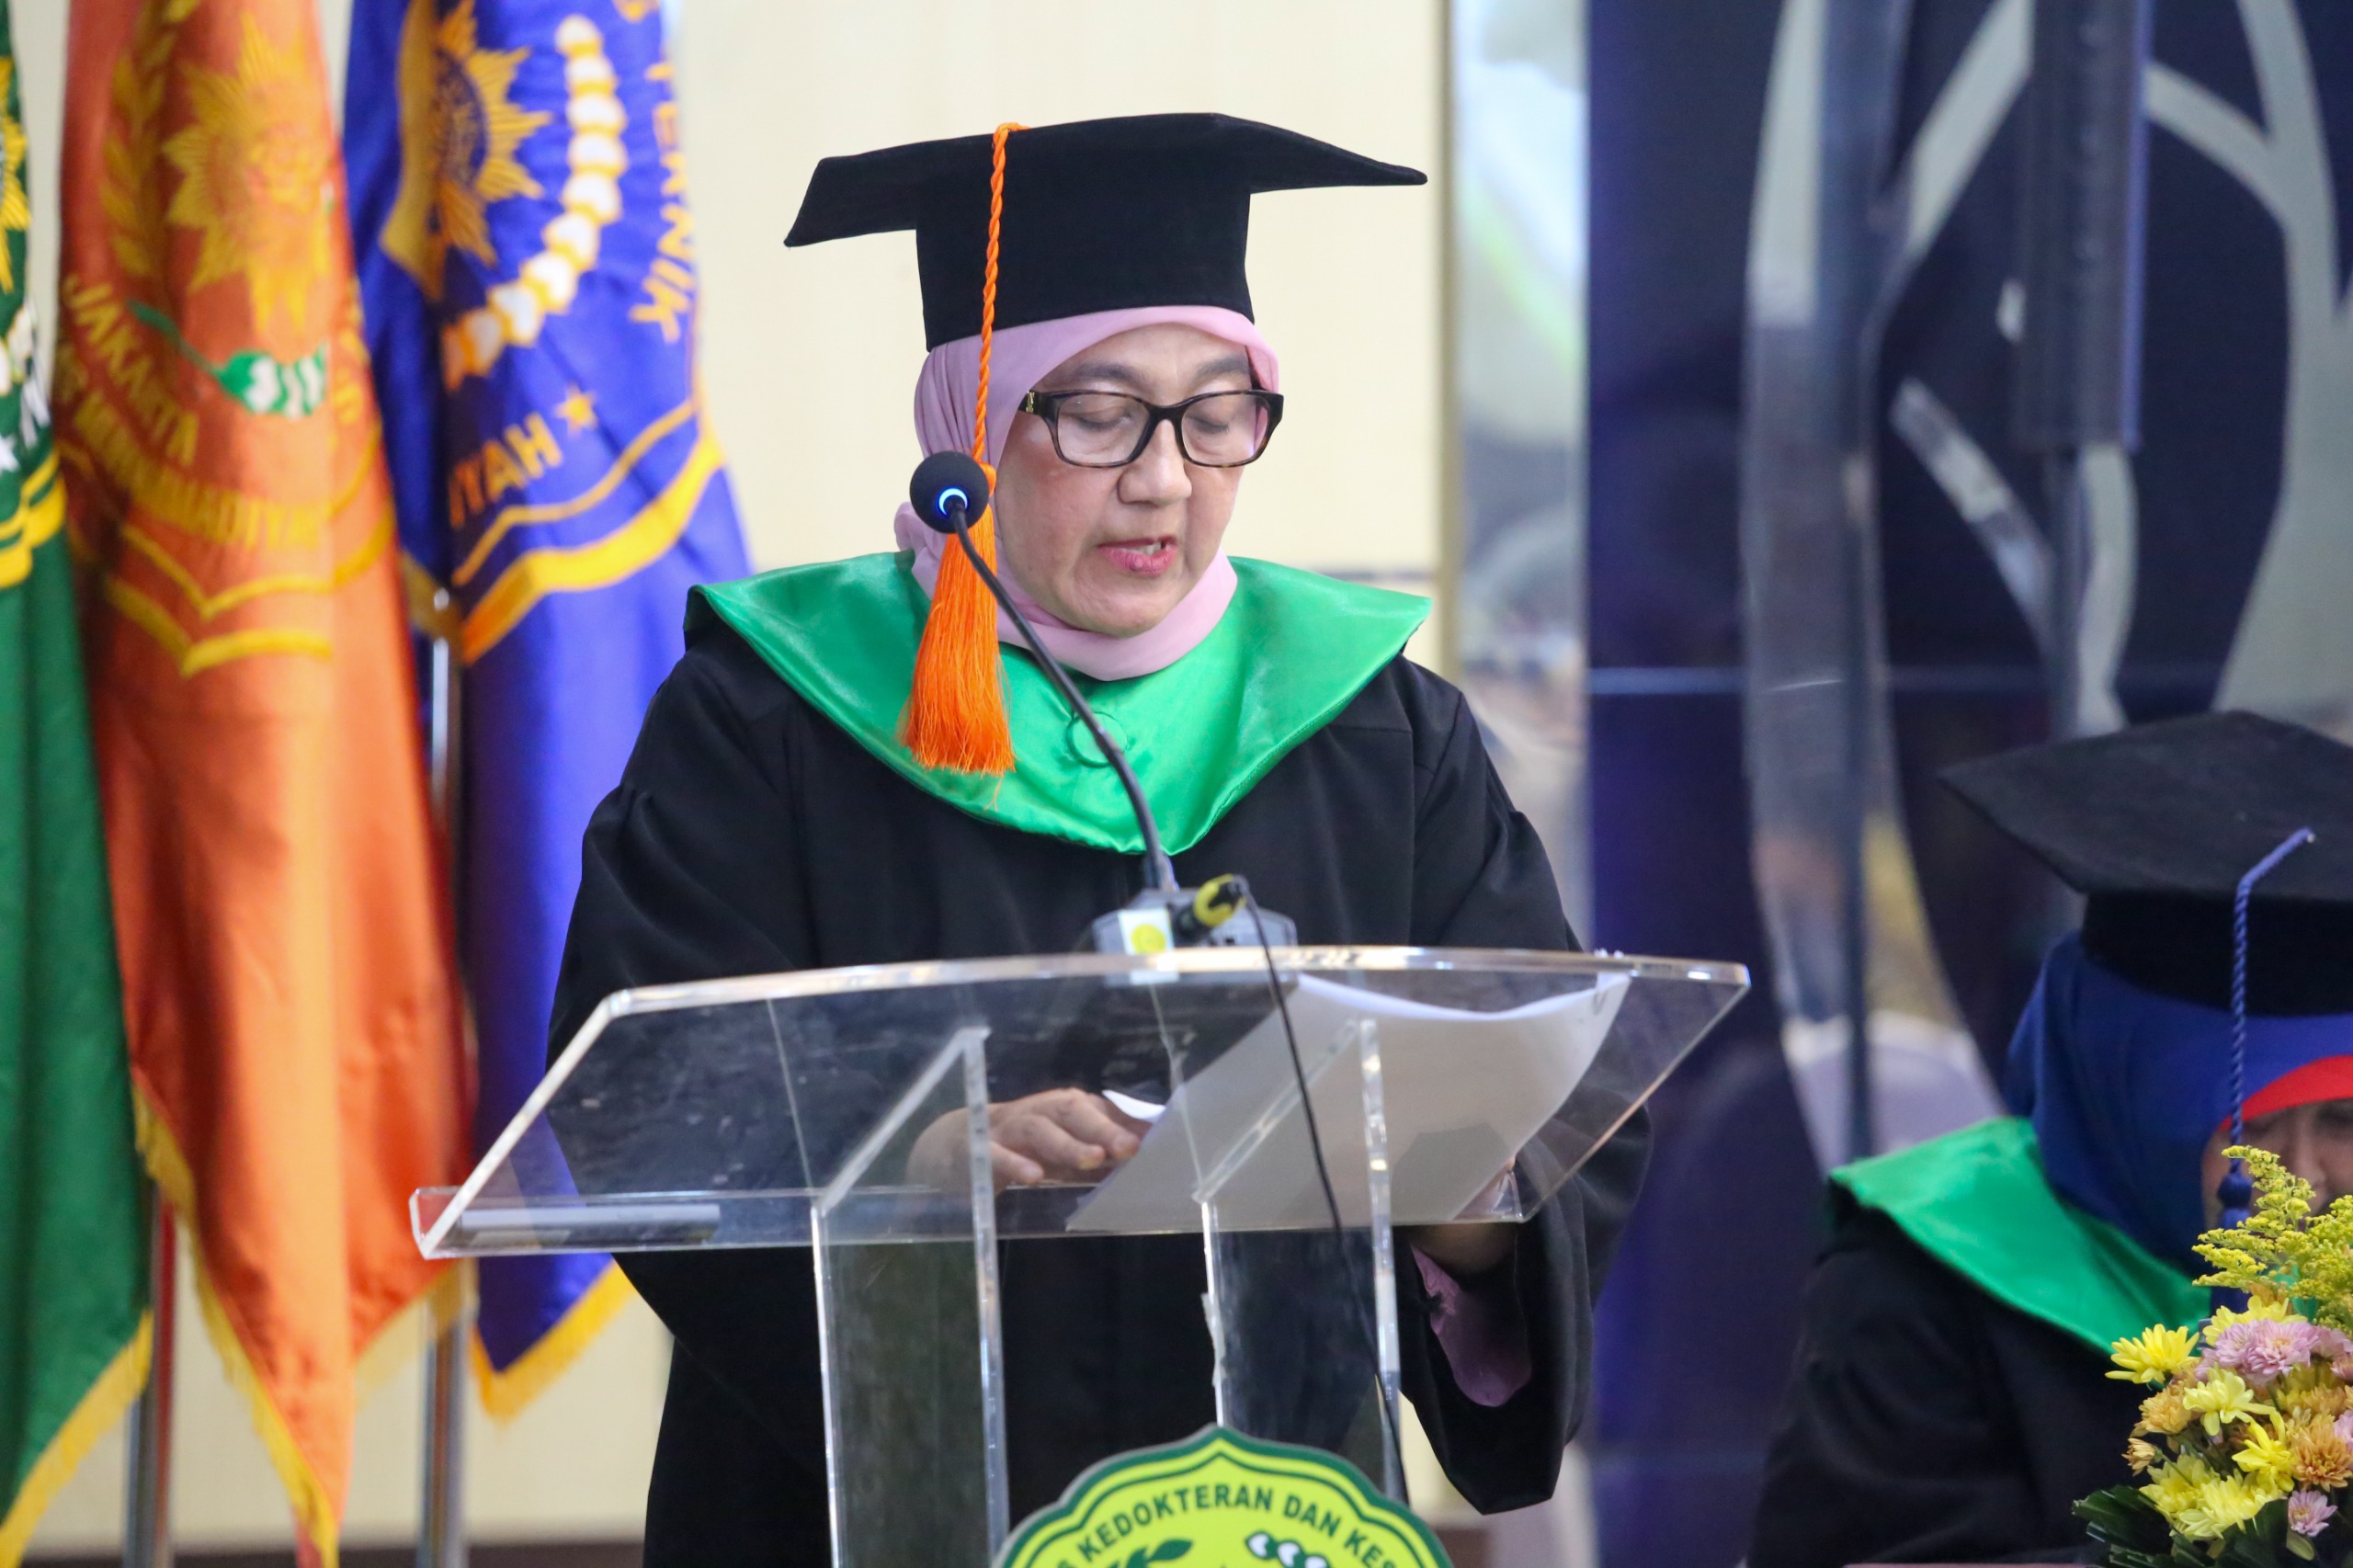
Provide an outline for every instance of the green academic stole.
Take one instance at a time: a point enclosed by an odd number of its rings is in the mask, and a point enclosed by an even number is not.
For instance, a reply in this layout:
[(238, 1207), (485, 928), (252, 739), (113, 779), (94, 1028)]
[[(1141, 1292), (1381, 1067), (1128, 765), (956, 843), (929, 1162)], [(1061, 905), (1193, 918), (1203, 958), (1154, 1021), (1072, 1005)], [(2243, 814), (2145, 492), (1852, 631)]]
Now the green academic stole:
[(2106, 1355), (2113, 1342), (2159, 1324), (2187, 1327), (2208, 1315), (2210, 1295), (2116, 1228), (2064, 1202), (2044, 1177), (2032, 1124), (2017, 1118), (1999, 1117), (1903, 1151), (1855, 1163), (1835, 1171), (1829, 1178), (1864, 1207), (1882, 1212), (1930, 1256), (2006, 1305), (2060, 1328)]
[[(688, 619), (689, 637), (713, 616), (733, 629), (804, 699), (875, 756), (923, 790), (986, 821), (1120, 853), (1141, 853), (1142, 840), (1120, 782), (1042, 672), (1026, 653), (1002, 650), (1006, 696), (1018, 767), (1007, 776), (961, 774), (919, 767), (897, 735), (928, 603), (904, 554), (877, 554), (779, 571), (693, 591)], [(1428, 601), (1254, 560), (1233, 558), (1239, 583), (1223, 618), (1201, 642), (1164, 670), (1120, 681), (1073, 677), (1139, 776), (1170, 854), (1189, 849), (1287, 754), (1338, 714), (1400, 651), (1428, 613)]]

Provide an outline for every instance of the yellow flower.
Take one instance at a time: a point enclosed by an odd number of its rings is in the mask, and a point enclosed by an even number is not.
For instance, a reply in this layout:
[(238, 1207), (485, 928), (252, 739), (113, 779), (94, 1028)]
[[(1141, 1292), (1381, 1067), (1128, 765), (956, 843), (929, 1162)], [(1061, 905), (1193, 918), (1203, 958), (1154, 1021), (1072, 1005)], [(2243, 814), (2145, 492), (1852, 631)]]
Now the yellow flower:
[(2142, 1426), (2146, 1432), (2166, 1436), (2177, 1434), (2191, 1423), (2192, 1415), (2179, 1390), (2169, 1387), (2145, 1398), (2142, 1405)]
[(2188, 1386), (2181, 1396), (2188, 1410), (2200, 1415), (2209, 1437), (2219, 1437), (2225, 1423), (2252, 1421), (2256, 1415), (2277, 1417), (2274, 1407), (2256, 1400), (2250, 1388), (2238, 1374), (2226, 1369), (2212, 1369), (2202, 1381)]
[(2302, 1484), (2323, 1490), (2335, 1490), (2353, 1479), (2353, 1452), (2327, 1423), (2309, 1422), (2291, 1434), (2289, 1445), (2293, 1454), (2295, 1477)]
[(2251, 1421), (2233, 1461), (2254, 1482), (2282, 1493), (2291, 1489), (2296, 1468), (2296, 1457), (2277, 1428)]
[(2219, 1476), (2194, 1454), (2159, 1467), (2141, 1490), (2177, 1533), (2191, 1540), (2211, 1540), (2250, 1519), (2280, 1491), (2270, 1490), (2245, 1475)]
[(2217, 1478), (2200, 1457), (2188, 1455), (2157, 1467), (2139, 1490), (2175, 1528), (2187, 1534), (2182, 1522), (2185, 1517), (2199, 1510), (2203, 1487)]
[(2134, 1437), (2129, 1441), (2123, 1456), (2131, 1469), (2136, 1473), (2144, 1473), (2162, 1458), (2161, 1451), (2143, 1438)]
[(2353, 1404), (2353, 1392), (2338, 1381), (2327, 1367), (2308, 1365), (2292, 1370), (2274, 1381), (2268, 1392), (2272, 1402), (2286, 1415), (2291, 1413), (2326, 1420), (2346, 1413)]
[(2210, 1479), (2199, 1487), (2195, 1505), (2175, 1518), (2176, 1528), (2191, 1539), (2213, 1539), (2252, 1519), (2272, 1498), (2285, 1494), (2286, 1487), (2269, 1491), (2244, 1476)]
[(2107, 1373), (2109, 1379), (2149, 1384), (2163, 1384), (2193, 1361), (2195, 1355), (2196, 1331), (2180, 1329), (2160, 1324), (2148, 1329), (2139, 1336), (2120, 1338), (2112, 1344), (2112, 1358), (2120, 1369)]
[(2327, 1366), (2316, 1366), (2307, 1362), (2292, 1368), (2274, 1379), (2268, 1390), (2275, 1400), (2287, 1396), (2308, 1394), (2325, 1385), (2339, 1387)]
[(2212, 1313), (2209, 1328), (2210, 1334), (2218, 1335), (2222, 1330), (2236, 1323), (2264, 1321), (2289, 1321), (2295, 1316), (2285, 1298), (2269, 1291), (2263, 1291), (2250, 1298), (2248, 1306), (2243, 1310), (2219, 1306)]

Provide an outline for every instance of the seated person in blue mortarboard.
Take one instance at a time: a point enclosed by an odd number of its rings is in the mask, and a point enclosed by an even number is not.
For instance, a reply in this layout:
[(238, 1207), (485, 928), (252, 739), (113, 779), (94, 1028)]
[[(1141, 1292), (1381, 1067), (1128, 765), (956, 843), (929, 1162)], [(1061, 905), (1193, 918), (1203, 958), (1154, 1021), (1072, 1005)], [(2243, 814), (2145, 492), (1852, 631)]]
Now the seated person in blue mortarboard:
[(1953, 768), (1944, 781), (2087, 898), (2082, 927), (2052, 950), (2011, 1043), (2003, 1090), (2012, 1114), (1832, 1174), (1832, 1235), (1810, 1278), (1792, 1383), (1768, 1459), (1750, 1568), (1839, 1568), (1853, 1562), (2088, 1562), (2093, 1552), (2070, 1508), (2083, 1495), (2133, 1480), (2123, 1455), (2144, 1390), (2110, 1377), (2109, 1346), (2158, 1322), (2188, 1327), (2211, 1310), (2194, 1243), (2247, 1200), (2245, 1176), (2222, 1157), (2238, 1120), (2247, 1142), (2275, 1151), (2325, 1199), (2353, 1191), (2353, 750), (2312, 732), (2245, 714), (2224, 712), (2034, 748)]

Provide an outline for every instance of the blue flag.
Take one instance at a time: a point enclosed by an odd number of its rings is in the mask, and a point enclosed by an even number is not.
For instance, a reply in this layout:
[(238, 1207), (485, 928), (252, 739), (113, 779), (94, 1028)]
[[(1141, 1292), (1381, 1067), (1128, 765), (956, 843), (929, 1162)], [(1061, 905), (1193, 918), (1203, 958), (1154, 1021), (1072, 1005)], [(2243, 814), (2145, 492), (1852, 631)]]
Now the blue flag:
[[(679, 654), (688, 587), (746, 574), (745, 555), (721, 458), (699, 405), (693, 359), (697, 284), (673, 83), (658, 0), (356, 0), (345, 136), (358, 267), (414, 607), (460, 659), (459, 936), (478, 1038), (477, 1152), (509, 1119), (542, 1074), (560, 949), (578, 882), (581, 839), (594, 806), (617, 782), (650, 697)], [(484, 1260), (477, 1324), (486, 1404), (510, 1414), (560, 1371), (622, 1297), (608, 1258), (565, 1256)]]

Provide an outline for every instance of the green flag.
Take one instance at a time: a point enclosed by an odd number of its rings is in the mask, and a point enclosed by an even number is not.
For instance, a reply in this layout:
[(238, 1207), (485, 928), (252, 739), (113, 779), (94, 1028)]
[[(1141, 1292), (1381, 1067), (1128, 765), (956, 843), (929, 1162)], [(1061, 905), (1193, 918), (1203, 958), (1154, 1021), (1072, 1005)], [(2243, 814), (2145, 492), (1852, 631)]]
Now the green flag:
[(40, 1513), (93, 1442), (120, 1416), (143, 1383), (148, 1355), (143, 1210), (97, 793), (94, 777), (59, 478), (43, 396), (33, 380), (35, 325), (27, 297), (27, 150), (6, 0), (0, 0), (0, 1568), (18, 1563)]

